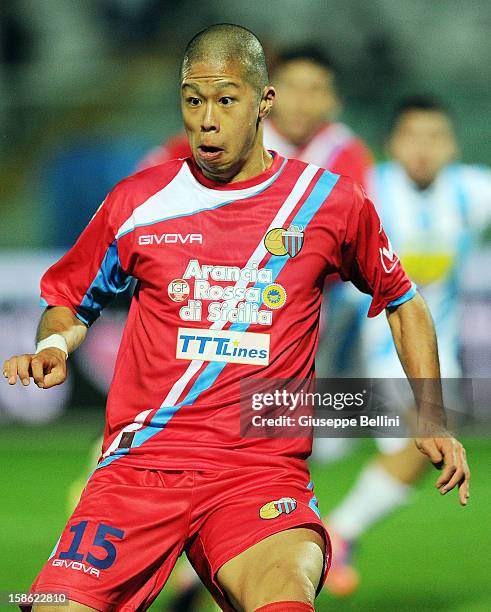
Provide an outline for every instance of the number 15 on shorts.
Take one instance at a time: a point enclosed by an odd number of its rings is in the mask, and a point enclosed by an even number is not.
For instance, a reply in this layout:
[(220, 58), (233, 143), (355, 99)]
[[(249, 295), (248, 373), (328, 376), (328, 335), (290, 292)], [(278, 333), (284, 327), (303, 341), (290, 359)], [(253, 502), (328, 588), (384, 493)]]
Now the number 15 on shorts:
[[(68, 550), (63, 550), (58, 552), (57, 559), (53, 560), (52, 565), (80, 570), (85, 573), (89, 573), (99, 576), (99, 570), (107, 569), (112, 566), (116, 559), (116, 547), (113, 539), (121, 540), (124, 536), (124, 531), (106, 524), (102, 523), (98, 525), (92, 542), (86, 555), (80, 552), (80, 548), (89, 522), (85, 520), (70, 526), (69, 531), (73, 533), (73, 538)], [(86, 567), (84, 562), (92, 566), (93, 571)]]

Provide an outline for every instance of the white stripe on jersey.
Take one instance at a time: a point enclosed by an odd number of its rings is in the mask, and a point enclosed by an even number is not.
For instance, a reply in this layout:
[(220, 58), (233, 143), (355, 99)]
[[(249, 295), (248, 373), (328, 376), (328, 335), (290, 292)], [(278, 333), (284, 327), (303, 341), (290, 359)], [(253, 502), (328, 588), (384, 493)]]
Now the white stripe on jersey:
[(244, 189), (236, 190), (214, 190), (201, 185), (194, 177), (185, 161), (181, 168), (174, 178), (162, 189), (153, 195), (133, 210), (131, 215), (119, 228), (116, 235), (116, 239), (138, 227), (148, 225), (169, 219), (193, 214), (203, 210), (208, 210), (225, 203), (247, 198), (264, 189), (275, 179), (276, 175), (261, 183)]
[[(301, 174), (289, 195), (279, 209), (268, 227), (264, 232), (264, 236), (270, 230), (275, 228), (282, 227), (288, 217), (294, 209), (308, 188), (315, 174), (320, 169), (316, 166), (312, 165), (308, 165)], [(186, 386), (192, 378), (201, 368), (205, 362), (201, 360), (192, 360), (183, 375), (176, 381), (163, 401), (161, 406), (174, 406), (177, 402), (183, 391)], [(245, 267), (249, 267), (253, 263), (259, 263), (265, 256), (267, 252), (262, 239), (250, 257)], [(210, 329), (222, 329), (225, 325), (227, 321), (216, 321), (210, 327)], [(247, 287), (248, 281), (240, 279), (234, 284), (234, 288)], [(225, 301), (231, 308), (235, 307), (239, 300), (235, 299)]]
[(152, 408), (139, 413), (135, 418), (134, 422), (128, 425), (122, 429), (107, 449), (103, 456), (105, 458), (118, 448), (119, 444), (124, 433), (136, 431), (142, 428), (145, 420), (148, 415), (152, 412)]

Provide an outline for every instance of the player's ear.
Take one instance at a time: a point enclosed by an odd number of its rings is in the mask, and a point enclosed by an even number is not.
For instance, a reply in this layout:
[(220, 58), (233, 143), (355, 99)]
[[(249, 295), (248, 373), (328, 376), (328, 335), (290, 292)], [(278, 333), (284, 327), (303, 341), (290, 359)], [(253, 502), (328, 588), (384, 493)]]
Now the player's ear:
[(275, 100), (276, 92), (273, 86), (267, 85), (263, 90), (261, 97), (259, 109), (259, 113), (258, 117), (260, 120), (264, 120), (270, 112)]

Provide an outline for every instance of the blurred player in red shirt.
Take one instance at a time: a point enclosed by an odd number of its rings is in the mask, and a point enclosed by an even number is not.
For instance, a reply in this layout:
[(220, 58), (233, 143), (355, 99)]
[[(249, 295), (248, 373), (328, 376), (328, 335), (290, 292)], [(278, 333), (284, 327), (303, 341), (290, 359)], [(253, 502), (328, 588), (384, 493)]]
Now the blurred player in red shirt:
[[(289, 379), (312, 381), (324, 276), (334, 271), (372, 298), (368, 316), (373, 317), (385, 310), (407, 376), (439, 379), (438, 352), (429, 311), (395, 255), (371, 201), (354, 182), (314, 165), (286, 158), (263, 147), (263, 121), (274, 103), (275, 91), (269, 82), (263, 50), (255, 35), (241, 27), (222, 23), (198, 33), (186, 47), (181, 72), (181, 109), (193, 157), (169, 162), (128, 177), (112, 190), (72, 249), (44, 275), (41, 284), (43, 304), (47, 307), (39, 324), (37, 353), (11, 357), (2, 367), (9, 384), (34, 382), (45, 389), (66, 380), (66, 357), (79, 346), (104, 307), (135, 278), (137, 282), (108, 397), (102, 455), (76, 509), (31, 590), (69, 593), (69, 610), (147, 609), (165, 584), (178, 556), (185, 552), (223, 610), (243, 609), (259, 612), (312, 612), (313, 602), (327, 572), (330, 549), (305, 461), (311, 451), (311, 437), (249, 437), (240, 431), (241, 385), (246, 382), (262, 390), (264, 380)], [(469, 473), (462, 445), (447, 433), (438, 388), (430, 398), (438, 407), (435, 426), (417, 441), (421, 452), (445, 467), (437, 484), (443, 493), (458, 486), (460, 503), (467, 504)]]
[(335, 68), (329, 57), (319, 48), (306, 46), (286, 50), (277, 55), (274, 65), (272, 81), (277, 91), (277, 99), (271, 115), (271, 119), (265, 123), (265, 143), (267, 147), (278, 150), (281, 154), (325, 167), (336, 173), (348, 176), (358, 183), (365, 185), (366, 176), (373, 163), (372, 155), (365, 143), (345, 124), (336, 119), (341, 110), (341, 103), (335, 80)]

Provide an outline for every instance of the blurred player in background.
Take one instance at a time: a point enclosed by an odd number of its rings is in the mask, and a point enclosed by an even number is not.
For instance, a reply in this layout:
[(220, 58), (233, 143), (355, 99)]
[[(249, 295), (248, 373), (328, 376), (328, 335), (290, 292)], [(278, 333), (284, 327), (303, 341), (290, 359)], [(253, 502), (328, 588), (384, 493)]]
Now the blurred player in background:
[(272, 80), (277, 90), (277, 100), (273, 109), (270, 120), (265, 123), (265, 142), (268, 147), (286, 156), (295, 158), (327, 168), (336, 173), (348, 176), (358, 183), (365, 185), (368, 171), (374, 162), (367, 145), (345, 124), (337, 120), (341, 107), (341, 101), (336, 86), (334, 65), (328, 56), (319, 48), (308, 46), (288, 49), (278, 54), (275, 61), (272, 76)]
[[(314, 46), (301, 46), (283, 50), (275, 55), (271, 79), (278, 93), (271, 113), (264, 123), (264, 141), (266, 148), (277, 151), (282, 155), (318, 165), (338, 174), (346, 175), (365, 186), (368, 174), (373, 164), (373, 157), (367, 145), (344, 123), (337, 120), (341, 107), (341, 100), (336, 85), (334, 64), (323, 50)], [(334, 338), (348, 338), (353, 343), (353, 321), (357, 316), (357, 309), (343, 299), (345, 294), (336, 285), (334, 292), (326, 292), (321, 315), (321, 330), (325, 331), (326, 311), (329, 310), (329, 341), (321, 341), (316, 361), (318, 369), (325, 371), (333, 367), (342, 351), (335, 345)], [(190, 154), (187, 136), (183, 133), (172, 137), (162, 145), (151, 151), (141, 163), (139, 168), (148, 168), (178, 157), (184, 157)], [(178, 595), (172, 609), (177, 611), (192, 610), (195, 598), (200, 596), (201, 584), (193, 570), (183, 566), (176, 569), (177, 585), (183, 585), (183, 592)], [(343, 349), (346, 349), (347, 342), (343, 342)]]
[[(421, 290), (430, 307), (437, 332), (442, 376), (446, 378), (458, 378), (462, 375), (459, 359), (459, 274), (467, 252), (491, 219), (491, 169), (457, 163), (458, 147), (452, 123), (446, 107), (430, 97), (416, 96), (401, 101), (394, 114), (391, 131), (387, 143), (388, 161), (377, 165), (369, 179), (369, 187), (384, 226), (405, 268)], [(326, 585), (334, 594), (349, 594), (357, 587), (359, 578), (351, 563), (351, 549), (356, 540), (370, 527), (410, 499), (413, 485), (426, 467), (412, 441), (404, 438), (378, 438), (379, 456), (364, 468), (352, 489), (327, 520), (333, 535), (333, 546), (342, 552), (335, 557)], [(379, 317), (362, 327), (362, 340), (366, 375), (372, 378), (401, 379), (405, 374), (396, 359), (396, 352), (385, 329), (384, 317)], [(410, 397), (398, 388), (396, 401), (404, 408), (409, 408)]]

